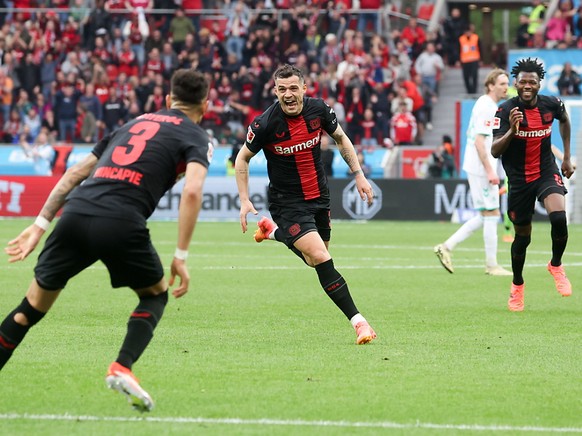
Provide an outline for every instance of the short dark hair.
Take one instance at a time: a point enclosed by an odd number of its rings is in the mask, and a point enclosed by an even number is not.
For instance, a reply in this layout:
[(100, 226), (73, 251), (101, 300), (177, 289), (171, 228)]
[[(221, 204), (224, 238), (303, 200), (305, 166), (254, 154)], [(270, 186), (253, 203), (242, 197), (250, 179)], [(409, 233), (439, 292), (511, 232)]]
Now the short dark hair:
[(512, 68), (511, 72), (512, 76), (516, 78), (522, 72), (536, 73), (541, 81), (545, 75), (545, 71), (542, 63), (537, 61), (537, 58), (528, 58), (526, 59), (522, 59), (516, 62), (515, 66)]
[(194, 69), (178, 69), (173, 75), (171, 81), (171, 93), (174, 99), (183, 103), (198, 105), (203, 103), (207, 97), (209, 89), (209, 84), (203, 73), (200, 72)]
[(303, 83), (304, 79), (304, 76), (301, 70), (294, 66), (288, 64), (284, 64), (284, 65), (278, 68), (275, 72), (273, 76), (274, 80), (289, 78), (293, 76), (297, 76)]

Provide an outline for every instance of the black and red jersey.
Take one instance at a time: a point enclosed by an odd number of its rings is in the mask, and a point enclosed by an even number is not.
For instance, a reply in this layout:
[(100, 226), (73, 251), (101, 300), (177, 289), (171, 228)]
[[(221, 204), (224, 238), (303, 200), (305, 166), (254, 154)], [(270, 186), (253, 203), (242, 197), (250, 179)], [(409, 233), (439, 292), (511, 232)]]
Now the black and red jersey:
[(212, 151), (207, 134), (201, 127), (194, 123), (181, 111), (164, 109), (158, 112), (144, 114), (126, 124), (99, 142), (91, 152), (99, 159), (91, 175), (69, 195), (64, 210), (77, 213), (134, 220), (142, 223), (152, 214), (160, 199), (176, 182), (178, 169), (189, 162), (197, 162), (208, 167)]
[(305, 97), (303, 101), (303, 109), (300, 115), (292, 117), (285, 114), (277, 101), (272, 105), (249, 125), (246, 140), (246, 145), (252, 152), (257, 153), (263, 149), (266, 159), (271, 193), (290, 199), (310, 200), (329, 196), (326, 177), (321, 157), (320, 142), (323, 131), (332, 134), (337, 128), (337, 118), (335, 112), (322, 99)]
[(524, 119), (520, 124), (519, 129), (502, 156), (503, 166), (511, 184), (520, 184), (532, 182), (548, 174), (555, 174), (558, 170), (551, 149), (551, 140), (552, 124), (554, 119), (561, 119), (565, 110), (563, 102), (558, 97), (538, 95), (536, 107), (531, 108), (525, 107), (516, 96), (501, 104), (497, 110), (495, 124), (499, 128), (494, 128), (493, 133), (496, 138), (502, 136), (510, 129), (509, 114), (512, 109), (516, 107), (524, 114)]

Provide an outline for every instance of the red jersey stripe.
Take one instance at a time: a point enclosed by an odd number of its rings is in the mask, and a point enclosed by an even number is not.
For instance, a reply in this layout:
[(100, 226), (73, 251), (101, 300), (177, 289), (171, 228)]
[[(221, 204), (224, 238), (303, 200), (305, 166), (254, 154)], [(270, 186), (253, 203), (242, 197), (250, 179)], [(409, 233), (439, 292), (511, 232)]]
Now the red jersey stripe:
[[(538, 179), (541, 175), (541, 150), (542, 138), (536, 137), (529, 138), (526, 138), (525, 153), (525, 181), (528, 183)], [(535, 130), (542, 129), (544, 126), (542, 122), (541, 115), (537, 107), (534, 109), (526, 109), (525, 114), (528, 124), (528, 130)]]
[[(309, 200), (321, 197), (318, 181), (318, 176), (313, 154), (313, 148), (308, 148), (299, 153), (295, 153), (294, 156), (305, 200)], [(288, 117), (287, 120), (291, 138), (301, 138), (301, 140), (308, 134), (305, 120), (302, 115), (295, 117)]]

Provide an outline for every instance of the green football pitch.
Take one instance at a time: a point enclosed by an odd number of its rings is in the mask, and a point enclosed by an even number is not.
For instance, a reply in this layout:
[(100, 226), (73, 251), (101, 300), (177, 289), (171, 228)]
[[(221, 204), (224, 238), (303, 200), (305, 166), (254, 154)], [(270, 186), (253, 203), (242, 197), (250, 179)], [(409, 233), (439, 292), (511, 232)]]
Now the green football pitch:
[[(72, 279), (49, 314), (28, 335), (0, 375), (0, 435), (133, 435), (248, 434), (275, 435), (405, 434), (582, 433), (582, 339), (582, 226), (570, 226), (570, 243), (563, 261), (574, 288), (573, 297), (560, 297), (546, 268), (550, 255), (550, 226), (536, 221), (524, 271), (526, 311), (511, 314), (506, 307), (511, 278), (485, 276), (482, 233), (475, 234), (454, 251), (455, 274), (446, 273), (431, 250), (459, 226), (449, 223), (391, 222), (334, 222), (331, 250), (337, 269), (345, 276), (356, 304), (378, 333), (377, 341), (357, 347), (352, 327), (321, 290), (316, 274), (281, 244), (269, 240), (256, 245), (250, 232), (243, 235), (237, 222), (198, 224), (188, 260), (192, 280), (189, 293), (182, 299), (171, 298), (152, 343), (133, 368), (143, 387), (150, 392), (157, 406), (149, 415), (134, 412), (121, 395), (105, 388), (104, 377), (108, 366), (115, 358), (125, 332), (126, 320), (138, 301), (129, 289), (111, 290), (106, 269), (99, 263)], [(38, 249), (26, 261), (11, 265), (5, 260), (0, 270), (0, 320), (19, 303), (31, 279)], [(175, 247), (176, 223), (155, 221), (149, 225), (155, 245), (167, 269)], [(3, 244), (17, 235), (31, 220), (1, 220), (0, 235)], [(499, 262), (508, 268), (510, 244), (499, 242)]]

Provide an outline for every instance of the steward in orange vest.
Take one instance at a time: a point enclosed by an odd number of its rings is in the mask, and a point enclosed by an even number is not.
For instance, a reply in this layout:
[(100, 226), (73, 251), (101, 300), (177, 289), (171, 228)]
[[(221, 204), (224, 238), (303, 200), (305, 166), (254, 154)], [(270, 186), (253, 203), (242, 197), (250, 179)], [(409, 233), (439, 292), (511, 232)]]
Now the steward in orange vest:
[(459, 38), (460, 52), (460, 60), (463, 73), (463, 77), (467, 93), (469, 94), (473, 94), (477, 93), (478, 75), (479, 63), (481, 59), (478, 34), (474, 33), (472, 26), (469, 26)]
[(481, 60), (479, 45), (479, 38), (477, 34), (472, 32), (469, 28), (464, 34), (459, 37), (460, 49), (460, 62), (463, 63), (479, 61)]

